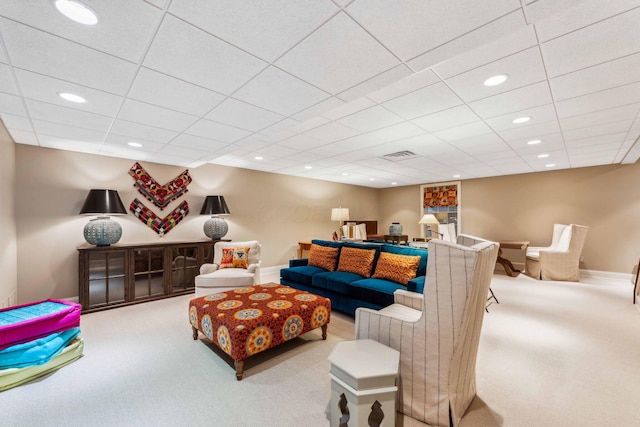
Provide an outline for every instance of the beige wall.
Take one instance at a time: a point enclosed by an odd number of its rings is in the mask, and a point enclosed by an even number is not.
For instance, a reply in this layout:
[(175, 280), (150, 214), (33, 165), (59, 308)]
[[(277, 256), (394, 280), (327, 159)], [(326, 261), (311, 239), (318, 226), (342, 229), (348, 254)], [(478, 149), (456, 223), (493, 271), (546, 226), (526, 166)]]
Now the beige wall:
[(16, 227), (14, 208), (15, 156), (15, 146), (1, 121), (0, 124), (0, 237), (0, 308), (9, 304), (11, 295), (15, 296), (17, 292), (17, 276)]
[[(224, 195), (232, 215), (226, 217), (230, 229), (226, 237), (236, 241), (256, 239), (262, 242), (263, 267), (284, 265), (297, 251), (297, 242), (317, 237), (330, 238), (337, 224), (330, 221), (331, 207), (349, 207), (353, 216), (376, 218), (378, 214), (378, 190), (367, 188), (208, 164), (189, 171), (193, 179), (185, 196), (173, 202), (162, 212), (153, 207), (154, 213), (164, 216), (185, 199), (189, 204), (191, 213), (162, 239), (131, 214), (114, 218), (123, 226), (123, 236), (120, 243), (135, 243), (206, 240), (201, 227), (207, 218), (199, 215), (205, 195)], [(117, 189), (126, 208), (136, 196), (148, 206), (153, 206), (134, 190), (132, 178), (127, 173), (134, 160), (98, 156), (17, 144), (16, 149), (16, 194), (19, 301), (24, 302), (52, 297), (67, 298), (77, 296), (77, 247), (84, 244), (83, 227), (92, 217), (78, 216), (79, 210), (90, 188)], [(142, 162), (142, 166), (161, 184), (171, 180), (186, 168)]]
[[(553, 223), (574, 223), (590, 226), (583, 253), (582, 269), (632, 274), (640, 256), (640, 164), (614, 165), (466, 180), (461, 183), (462, 192), (461, 217), (462, 232), (496, 240), (529, 240), (533, 246), (548, 246), (551, 240)], [(380, 190), (381, 215), (384, 225), (399, 217), (406, 233), (411, 237), (419, 236), (420, 185)], [(507, 251), (507, 257), (516, 262), (524, 262), (521, 252)], [(414, 212), (407, 212), (407, 208), (412, 208)]]

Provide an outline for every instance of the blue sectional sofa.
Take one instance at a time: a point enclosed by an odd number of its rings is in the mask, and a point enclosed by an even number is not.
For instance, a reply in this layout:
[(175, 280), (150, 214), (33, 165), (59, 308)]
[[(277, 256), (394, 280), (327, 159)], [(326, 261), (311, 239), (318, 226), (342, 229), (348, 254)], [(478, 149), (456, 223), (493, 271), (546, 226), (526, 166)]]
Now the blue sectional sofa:
[[(289, 267), (281, 269), (280, 275), (282, 284), (329, 298), (333, 304), (331, 308), (354, 316), (357, 307), (366, 307), (374, 309), (380, 309), (393, 303), (394, 290), (401, 289), (422, 293), (424, 286), (428, 253), (426, 249), (380, 243), (356, 243), (340, 241), (313, 240), (309, 258), (290, 260)], [(337, 248), (337, 255), (334, 262), (322, 267), (314, 259), (319, 250), (326, 250), (335, 253)], [(360, 265), (362, 271), (355, 273), (351, 265), (362, 264), (363, 258), (370, 260), (373, 254), (373, 260), (369, 271)], [(409, 277), (406, 273), (413, 268), (415, 277), (402, 284), (403, 279), (393, 277), (396, 272), (404, 272), (404, 281)], [(405, 260), (410, 260), (412, 265), (406, 266)], [(394, 274), (383, 275), (385, 270)], [(399, 265), (391, 265), (395, 261)], [(366, 258), (360, 255), (366, 253)]]

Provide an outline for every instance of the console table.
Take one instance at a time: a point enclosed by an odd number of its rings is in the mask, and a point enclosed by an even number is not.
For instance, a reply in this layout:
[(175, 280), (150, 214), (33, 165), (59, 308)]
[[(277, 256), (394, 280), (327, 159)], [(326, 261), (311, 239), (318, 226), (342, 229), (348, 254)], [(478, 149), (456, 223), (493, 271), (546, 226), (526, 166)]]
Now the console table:
[(208, 240), (207, 241), (134, 244), (103, 246), (93, 246), (85, 245), (78, 248), (79, 260), (79, 299), (83, 313), (91, 312), (195, 292), (195, 278), (199, 273), (199, 269), (202, 264), (213, 260), (213, 245), (218, 241)]

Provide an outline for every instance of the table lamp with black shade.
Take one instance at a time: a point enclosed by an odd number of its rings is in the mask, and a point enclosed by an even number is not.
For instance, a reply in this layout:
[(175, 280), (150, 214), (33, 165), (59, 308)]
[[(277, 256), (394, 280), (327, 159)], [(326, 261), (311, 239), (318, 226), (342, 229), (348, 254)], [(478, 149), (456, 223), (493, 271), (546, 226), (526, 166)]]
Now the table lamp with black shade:
[(111, 215), (126, 215), (127, 212), (119, 196), (117, 191), (106, 189), (91, 189), (88, 194), (80, 211), (80, 215), (96, 215), (98, 217), (88, 222), (84, 228), (84, 238), (90, 244), (97, 246), (108, 246), (117, 243), (120, 239), (122, 235), (122, 228), (118, 223), (110, 218)]
[(219, 215), (229, 215), (230, 211), (225, 201), (224, 196), (207, 196), (200, 212), (201, 215), (211, 215), (211, 218), (206, 221), (203, 227), (205, 235), (214, 240), (219, 240), (227, 234), (228, 230), (228, 226), (225, 220)]

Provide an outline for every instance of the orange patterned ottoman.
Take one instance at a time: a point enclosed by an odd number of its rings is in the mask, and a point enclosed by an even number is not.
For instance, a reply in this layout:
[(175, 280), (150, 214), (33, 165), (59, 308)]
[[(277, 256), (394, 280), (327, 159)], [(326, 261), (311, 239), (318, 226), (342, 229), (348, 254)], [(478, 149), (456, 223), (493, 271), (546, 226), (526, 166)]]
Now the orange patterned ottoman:
[(330, 319), (331, 304), (329, 299), (275, 283), (267, 283), (223, 292), (192, 299), (189, 304), (189, 318), (193, 331), (193, 339), (197, 340), (199, 331), (229, 355), (235, 362), (237, 380), (242, 380), (244, 360), (252, 355), (282, 343), (321, 326), (323, 340), (326, 339), (327, 326)]

